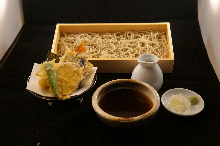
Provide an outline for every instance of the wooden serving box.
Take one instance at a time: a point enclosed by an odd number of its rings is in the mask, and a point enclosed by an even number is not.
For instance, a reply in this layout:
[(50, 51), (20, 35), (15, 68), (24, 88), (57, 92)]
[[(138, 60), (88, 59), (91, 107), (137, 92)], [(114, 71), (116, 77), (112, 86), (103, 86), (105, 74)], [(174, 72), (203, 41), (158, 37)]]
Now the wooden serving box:
[[(170, 23), (166, 22), (167, 23), (96, 23), (74, 24), (57, 24), (56, 27), (53, 43), (51, 52), (55, 53), (57, 52), (58, 44), (59, 40), (63, 33), (71, 34), (72, 33), (94, 32), (96, 33), (115, 32), (136, 31), (151, 30), (164, 31), (166, 32), (169, 51), (169, 57), (167, 58), (159, 58), (159, 60), (158, 64), (162, 70), (163, 73), (172, 73), (174, 62), (174, 57), (172, 41), (170, 26)], [(133, 70), (138, 63), (136, 58), (88, 58), (89, 61), (94, 64), (94, 66), (98, 67), (97, 73), (132, 73)]]

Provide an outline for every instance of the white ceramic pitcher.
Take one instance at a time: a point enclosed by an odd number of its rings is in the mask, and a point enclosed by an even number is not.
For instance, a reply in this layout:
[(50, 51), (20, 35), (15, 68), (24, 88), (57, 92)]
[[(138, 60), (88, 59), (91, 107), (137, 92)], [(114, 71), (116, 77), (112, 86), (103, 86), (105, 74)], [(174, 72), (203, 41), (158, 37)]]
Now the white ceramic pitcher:
[(159, 60), (159, 59), (156, 55), (152, 54), (144, 54), (140, 56), (139, 55), (138, 62), (139, 64), (135, 67), (132, 73), (131, 79), (137, 80), (145, 82), (149, 84), (153, 87), (158, 91), (161, 87), (163, 83), (163, 74), (160, 68), (157, 63)]

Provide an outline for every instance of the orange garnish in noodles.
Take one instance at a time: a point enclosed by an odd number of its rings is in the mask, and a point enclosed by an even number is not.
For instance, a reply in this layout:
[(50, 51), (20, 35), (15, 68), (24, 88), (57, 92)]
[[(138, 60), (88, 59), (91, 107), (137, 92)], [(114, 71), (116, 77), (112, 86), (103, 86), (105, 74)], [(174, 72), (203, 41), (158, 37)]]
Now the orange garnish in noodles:
[(80, 45), (75, 48), (75, 52), (81, 53), (86, 51), (86, 47), (84, 46), (84, 42), (80, 44)]

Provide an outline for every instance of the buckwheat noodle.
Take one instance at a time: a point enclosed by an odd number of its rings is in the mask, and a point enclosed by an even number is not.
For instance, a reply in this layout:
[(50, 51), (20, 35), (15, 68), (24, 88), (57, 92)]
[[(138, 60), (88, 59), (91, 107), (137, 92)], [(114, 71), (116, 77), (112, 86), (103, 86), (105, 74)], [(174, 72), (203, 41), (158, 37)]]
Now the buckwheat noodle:
[(83, 33), (67, 34), (63, 34), (59, 41), (58, 46), (57, 54), (62, 55), (63, 55), (65, 51), (67, 48), (72, 49), (74, 48), (83, 42), (84, 42), (87, 49), (85, 53), (85, 55), (89, 58), (136, 58), (142, 54), (149, 53), (149, 54), (153, 54), (159, 57), (160, 58), (168, 58), (169, 55), (168, 50), (167, 44), (167, 40), (165, 32), (159, 31), (128, 31), (126, 32), (116, 32), (112, 33), (108, 32), (104, 33)]

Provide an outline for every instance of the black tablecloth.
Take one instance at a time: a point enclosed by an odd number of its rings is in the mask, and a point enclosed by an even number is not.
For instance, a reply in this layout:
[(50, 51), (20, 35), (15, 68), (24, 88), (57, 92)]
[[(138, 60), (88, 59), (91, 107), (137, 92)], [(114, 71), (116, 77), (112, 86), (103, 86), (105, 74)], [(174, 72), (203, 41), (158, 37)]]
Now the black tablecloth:
[[(1, 61), (0, 67), (0, 145), (211, 145), (220, 145), (220, 101), (219, 97), (220, 89), (219, 82), (208, 58), (205, 47), (203, 43), (197, 16), (197, 1), (193, 0), (178, 1), (172, 0), (126, 1), (100, 1), (94, 0), (89, 2), (69, 1), (64, 2), (60, 0), (52, 1), (29, 1), (23, 0), (25, 23), (17, 38)], [(160, 96), (166, 91), (173, 88), (186, 88), (194, 91), (201, 95), (205, 102), (205, 107), (203, 111), (196, 116), (188, 117), (181, 117), (170, 113), (161, 105), (159, 110), (156, 116), (147, 126), (134, 129), (118, 129), (107, 126), (98, 118), (93, 110), (91, 103), (91, 98), (94, 92), (99, 86), (108, 81), (115, 79), (130, 78), (132, 73), (122, 74), (97, 74), (97, 81), (94, 87), (88, 92), (80, 97), (84, 99), (80, 104), (78, 100), (73, 100), (51, 103), (43, 100), (36, 97), (26, 90), (27, 80), (31, 72), (34, 63), (40, 63), (45, 60), (47, 51), (51, 50), (56, 23), (69, 22), (67, 23), (102, 22), (164, 22), (162, 21), (170, 22), (175, 58), (173, 73), (168, 74), (164, 74), (164, 82), (162, 87), (158, 92)]]

